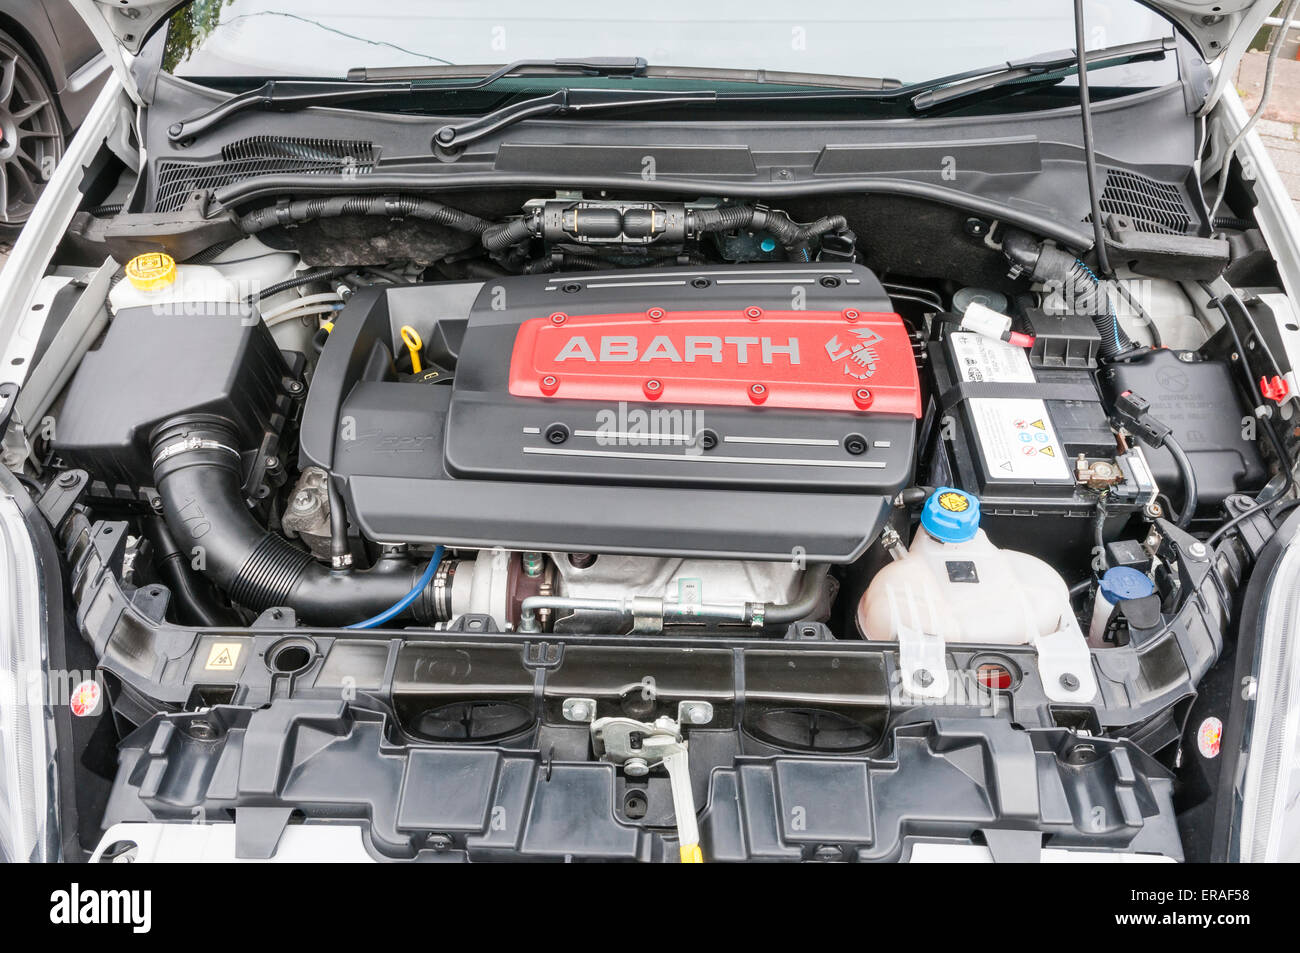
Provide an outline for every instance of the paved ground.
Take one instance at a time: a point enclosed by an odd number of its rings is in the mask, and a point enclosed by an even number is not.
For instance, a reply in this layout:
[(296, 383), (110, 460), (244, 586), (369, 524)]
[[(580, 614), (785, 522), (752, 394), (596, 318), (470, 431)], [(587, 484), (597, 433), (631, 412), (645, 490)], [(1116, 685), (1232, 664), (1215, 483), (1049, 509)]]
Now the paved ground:
[[(1279, 57), (1271, 98), (1257, 127), (1296, 205), (1300, 210), (1300, 61)], [(1248, 112), (1254, 112), (1263, 85), (1265, 53), (1252, 51), (1244, 58), (1237, 75), (1237, 88), (1244, 101)], [(0, 269), (11, 250), (9, 244), (0, 242)]]
[[(1283, 56), (1278, 59), (1272, 92), (1263, 114), (1256, 127), (1283, 179), (1292, 199), (1300, 210), (1300, 62)], [(1244, 101), (1248, 112), (1253, 113), (1257, 107), (1264, 80), (1266, 55), (1262, 52), (1251, 52), (1244, 58), (1237, 75), (1237, 88)]]

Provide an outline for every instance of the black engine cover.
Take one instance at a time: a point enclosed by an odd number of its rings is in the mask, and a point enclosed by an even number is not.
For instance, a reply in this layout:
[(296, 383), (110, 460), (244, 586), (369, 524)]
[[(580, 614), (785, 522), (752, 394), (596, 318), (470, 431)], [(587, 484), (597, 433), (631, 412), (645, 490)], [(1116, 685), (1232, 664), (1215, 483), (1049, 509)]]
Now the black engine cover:
[[(481, 284), (441, 284), (370, 290), (357, 295), (337, 320), (312, 383), (302, 430), (303, 460), (329, 469), (341, 483), (351, 514), (368, 536), (381, 541), (433, 541), (462, 546), (579, 552), (615, 552), (843, 562), (853, 560), (876, 537), (894, 496), (912, 477), (916, 422), (912, 414), (895, 412), (907, 396), (906, 385), (895, 387), (889, 413), (852, 408), (820, 410), (786, 406), (688, 403), (633, 401), (519, 395), (511, 375), (512, 353), (523, 323), (562, 311), (576, 318), (662, 309), (669, 313), (732, 314), (756, 307), (789, 313), (792, 299), (810, 314), (848, 311), (876, 317), (889, 334), (871, 354), (870, 372), (831, 361), (826, 332), (815, 324), (798, 346), (803, 363), (838, 385), (833, 399), (877, 387), (883, 405), (889, 381), (915, 380), (910, 347), (889, 328), (891, 305), (876, 277), (858, 265), (826, 264), (720, 267), (504, 278)], [(399, 374), (393, 361), (403, 324), (415, 328), (426, 343), (424, 359), (454, 368), (454, 383), (422, 384)], [(755, 345), (754, 380), (771, 379), (773, 362)], [(650, 371), (634, 363), (626, 369), (640, 383), (653, 373), (673, 385), (673, 369)]]

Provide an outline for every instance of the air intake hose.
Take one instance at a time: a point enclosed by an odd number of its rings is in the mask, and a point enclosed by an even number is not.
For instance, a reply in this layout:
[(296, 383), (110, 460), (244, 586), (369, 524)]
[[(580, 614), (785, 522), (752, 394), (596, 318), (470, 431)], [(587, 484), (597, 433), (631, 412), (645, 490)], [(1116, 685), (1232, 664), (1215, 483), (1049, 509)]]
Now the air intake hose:
[(1108, 294), (1098, 278), (1086, 264), (1075, 256), (1050, 245), (1039, 243), (1023, 232), (1010, 231), (1003, 238), (1002, 249), (1004, 255), (1017, 271), (1040, 283), (1059, 288), (1068, 307), (1076, 314), (1086, 315), (1091, 318), (1101, 337), (1100, 354), (1105, 359), (1112, 359), (1133, 349), (1134, 345), (1121, 328)]
[[(316, 625), (341, 626), (382, 613), (408, 594), (420, 577), (420, 569), (405, 558), (386, 557), (366, 571), (334, 572), (317, 563), (310, 554), (261, 526), (245, 506), (242, 490), (242, 468), (234, 434), (219, 422), (196, 417), (162, 426), (152, 444), (154, 478), (167, 526), (183, 548), (202, 558), (197, 567), (236, 604), (257, 612), (276, 606), (291, 607), (302, 620)], [(413, 610), (431, 601), (417, 598)]]

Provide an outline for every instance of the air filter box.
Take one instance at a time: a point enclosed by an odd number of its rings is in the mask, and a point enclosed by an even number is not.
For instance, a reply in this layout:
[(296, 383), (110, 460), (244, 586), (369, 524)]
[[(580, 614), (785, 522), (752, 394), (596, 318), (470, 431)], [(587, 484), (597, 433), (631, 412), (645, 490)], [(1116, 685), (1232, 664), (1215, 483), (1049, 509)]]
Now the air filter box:
[(241, 451), (259, 451), (269, 434), (279, 434), (294, 405), (286, 387), (295, 375), (263, 322), (224, 303), (203, 304), (189, 303), (166, 312), (148, 306), (119, 310), (98, 347), (85, 355), (67, 390), (66, 398), (56, 420), (53, 448), (66, 465), (87, 469), (95, 481), (137, 489), (152, 486), (150, 438), (156, 427), (178, 416), (202, 415), (222, 421), (236, 433)]

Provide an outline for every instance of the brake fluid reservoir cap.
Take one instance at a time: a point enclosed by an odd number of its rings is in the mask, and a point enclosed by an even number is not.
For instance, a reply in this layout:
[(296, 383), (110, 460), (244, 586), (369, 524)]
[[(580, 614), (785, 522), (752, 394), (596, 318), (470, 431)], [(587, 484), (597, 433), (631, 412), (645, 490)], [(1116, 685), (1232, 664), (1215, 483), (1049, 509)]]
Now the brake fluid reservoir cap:
[(961, 490), (950, 487), (939, 487), (927, 500), (921, 513), (921, 526), (931, 536), (942, 543), (963, 543), (974, 539), (978, 532), (980, 520), (980, 506), (977, 498)]
[(176, 263), (172, 257), (163, 252), (142, 254), (134, 257), (125, 265), (125, 274), (132, 286), (139, 290), (155, 290), (172, 284), (176, 279)]
[(1122, 600), (1138, 599), (1151, 595), (1155, 590), (1151, 579), (1139, 570), (1131, 567), (1112, 567), (1103, 574), (1100, 583), (1100, 591), (1109, 603), (1114, 604)]

